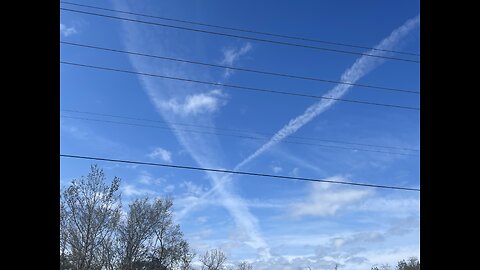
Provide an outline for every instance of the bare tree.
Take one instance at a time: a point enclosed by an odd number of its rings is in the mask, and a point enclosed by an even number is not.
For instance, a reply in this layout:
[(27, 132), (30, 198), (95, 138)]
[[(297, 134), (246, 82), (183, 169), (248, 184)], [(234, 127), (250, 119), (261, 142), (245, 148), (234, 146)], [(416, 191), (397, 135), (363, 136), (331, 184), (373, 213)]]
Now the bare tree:
[(66, 229), (67, 219), (65, 206), (61, 199), (60, 204), (60, 268), (61, 270), (66, 269), (70, 269), (71, 267), (68, 260), (67, 241)]
[(158, 198), (151, 203), (147, 197), (142, 199), (138, 199), (129, 205), (129, 211), (127, 217), (121, 221), (118, 232), (119, 246), (119, 255), (121, 263), (120, 269), (124, 270), (143, 269), (168, 269), (179, 268), (184, 266), (188, 268), (193, 257), (190, 254), (188, 243), (183, 239), (183, 235), (178, 224), (174, 224), (171, 209), (173, 204), (171, 199), (162, 199)]
[(173, 217), (171, 209), (173, 204), (172, 199), (168, 198), (166, 199), (156, 199), (153, 205), (153, 210), (155, 214), (155, 218), (156, 222), (153, 228), (154, 236), (154, 244), (151, 256), (153, 259), (169, 269), (175, 268), (180, 264), (182, 255), (185, 251), (185, 247), (189, 247), (184, 239), (179, 225), (173, 223)]
[(392, 269), (390, 265), (388, 264), (383, 264), (381, 265), (380, 266), (380, 270), (391, 270)]
[(173, 201), (169, 198), (164, 199), (158, 198), (152, 201), (147, 198), (137, 199), (130, 204), (127, 214), (121, 217), (121, 201), (118, 192), (120, 180), (115, 177), (110, 185), (107, 185), (103, 171), (96, 166), (92, 166), (89, 174), (77, 181), (73, 181), (71, 185), (60, 194), (60, 270), (88, 270), (160, 270), (175, 269), (188, 270), (192, 269), (191, 262), (195, 255), (190, 249), (189, 245), (184, 239), (179, 225), (174, 223), (172, 211)]
[(153, 228), (155, 224), (155, 215), (151, 205), (148, 202), (148, 198), (138, 199), (129, 205), (129, 211), (127, 217), (121, 221), (118, 231), (118, 240), (119, 247), (118, 251), (120, 259), (120, 269), (125, 270), (134, 269), (134, 265), (138, 264), (141, 262), (146, 262), (148, 259), (149, 246), (147, 242), (150, 240), (154, 233)]
[(191, 264), (193, 259), (195, 256), (196, 255), (194, 251), (190, 249), (188, 242), (184, 241), (181, 244), (180, 268), (180, 270), (192, 270), (193, 268)]
[(402, 260), (397, 263), (397, 265), (396, 270), (420, 270), (420, 263), (416, 257), (412, 257), (407, 260), (408, 261)]
[(202, 258), (200, 258), (200, 262), (202, 263), (202, 270), (223, 270), (224, 268), (224, 264), (226, 260), (226, 256), (222, 251), (215, 249), (206, 252)]
[(252, 264), (249, 263), (244, 261), (245, 262), (242, 262), (238, 264), (236, 269), (239, 270), (252, 270), (253, 268)]
[(94, 165), (87, 177), (81, 177), (81, 179), (72, 183), (63, 193), (61, 197), (61, 236), (64, 242), (63, 251), (63, 258), (68, 257), (72, 268), (78, 270), (89, 270), (102, 269), (107, 265), (105, 253), (111, 250), (112, 237), (115, 232), (120, 212), (120, 201), (117, 192), (119, 187), (120, 179), (115, 177), (110, 186), (105, 183), (106, 179), (103, 170)]

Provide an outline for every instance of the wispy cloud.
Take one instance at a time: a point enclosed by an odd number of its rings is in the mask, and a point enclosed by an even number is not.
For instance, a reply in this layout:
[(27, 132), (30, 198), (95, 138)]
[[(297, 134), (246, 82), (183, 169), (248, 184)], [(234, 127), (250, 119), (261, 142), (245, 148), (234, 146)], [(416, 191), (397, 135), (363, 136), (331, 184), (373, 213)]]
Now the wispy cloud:
[(136, 179), (137, 181), (138, 182), (144, 185), (158, 185), (165, 184), (167, 180), (165, 178), (159, 177), (154, 177), (152, 174), (145, 170), (141, 170), (139, 174)]
[(60, 131), (64, 134), (70, 136), (75, 139), (83, 142), (85, 147), (86, 146), (97, 151), (100, 150), (104, 152), (108, 151), (111, 153), (117, 153), (121, 152), (124, 154), (127, 148), (123, 145), (119, 143), (108, 138), (98, 134), (87, 126), (82, 126), (71, 123), (74, 121), (60, 121)]
[(64, 121), (61, 121), (60, 130), (66, 132), (75, 138), (79, 140), (83, 140), (85, 141), (91, 139), (89, 133), (84, 130), (83, 130), (77, 126), (65, 123)]
[(292, 169), (289, 174), (292, 176), (297, 177), (299, 176), (299, 171), (301, 170), (297, 167), (296, 167)]
[(222, 91), (217, 89), (208, 92), (196, 94), (192, 94), (187, 96), (181, 100), (178, 98), (172, 98), (167, 101), (160, 102), (160, 106), (164, 109), (172, 112), (179, 115), (184, 116), (203, 114), (208, 113), (212, 113), (218, 110), (221, 106), (226, 104), (225, 97), (227, 96)]
[[(227, 48), (223, 50), (223, 58), (221, 62), (220, 63), (227, 66), (232, 67), (237, 60), (242, 56), (251, 51), (252, 47), (251, 43), (247, 42), (242, 47), (238, 48)], [(231, 69), (226, 69), (224, 73), (224, 78), (227, 78), (234, 73)]]
[(414, 215), (419, 213), (420, 201), (418, 197), (409, 197), (393, 198), (375, 197), (364, 200), (360, 203), (354, 205), (350, 205), (348, 208), (351, 210), (356, 211), (374, 212), (379, 213), (389, 213), (389, 216), (401, 216), (399, 217)]
[[(333, 105), (337, 101), (333, 100), (322, 100), (307, 108), (303, 114), (291, 120), (270, 139), (270, 140), (241, 162), (236, 165), (233, 170), (238, 170), (269, 149), (294, 133), (321, 113), (325, 111)], [(384, 62), (381, 58), (362, 56), (356, 60), (354, 64), (342, 74), (341, 81), (354, 83)], [(410, 33), (410, 31), (419, 25), (420, 16), (419, 15), (404, 23), (403, 25), (392, 32), (388, 37), (383, 40), (375, 47), (376, 49), (391, 50), (395, 49), (400, 41)], [(339, 98), (346, 94), (351, 87), (351, 85), (338, 84), (324, 95), (335, 98)], [(205, 193), (198, 201), (203, 202), (207, 196), (209, 196), (225, 186), (227, 181), (232, 178), (229, 176), (225, 176), (218, 180), (210, 191)], [(182, 211), (182, 215), (186, 215), (189, 211), (195, 207), (195, 204), (190, 204)], [(366, 53), (380, 55), (389, 55), (384, 51), (370, 51)]]
[(179, 186), (186, 190), (186, 194), (190, 195), (199, 196), (203, 194), (204, 192), (204, 188), (201, 186), (197, 185), (190, 181), (185, 181)]
[(171, 152), (160, 147), (156, 147), (151, 153), (146, 156), (150, 157), (152, 159), (160, 159), (163, 161), (168, 162), (172, 162), (171, 156)]
[(175, 187), (175, 186), (171, 184), (166, 186), (163, 188), (164, 193), (165, 192), (166, 193), (170, 193), (174, 191)]
[[(280, 142), (301, 128), (317, 116), (331, 107), (337, 101), (330, 99), (323, 99), (307, 108), (303, 114), (291, 120), (271, 138), (268, 142), (263, 145), (251, 155), (245, 159), (234, 168), (238, 169), (245, 165), (261, 154)], [(384, 59), (373, 57), (363, 56), (356, 60), (354, 64), (342, 74), (340, 81), (354, 83), (384, 62)], [(404, 23), (403, 25), (395, 30), (386, 38), (379, 43), (375, 48), (377, 49), (390, 50), (395, 49), (396, 45), (416, 27), (419, 25), (420, 17), (419, 15)], [(338, 99), (345, 95), (353, 85), (339, 84), (323, 95), (325, 96)], [(367, 53), (381, 56), (389, 54), (384, 51), (374, 51), (372, 50)]]
[(67, 37), (69, 36), (77, 33), (77, 30), (73, 27), (68, 27), (65, 25), (61, 23), (60, 24), (60, 32), (63, 36)]
[[(219, 96), (198, 85), (184, 84), (179, 88), (179, 84), (156, 80), (151, 78), (141, 77), (140, 79), (148, 95), (158, 111), (167, 121), (174, 122), (187, 120), (199, 124), (214, 126), (213, 115), (222, 104)], [(266, 258), (270, 257), (269, 246), (260, 232), (257, 218), (249, 211), (247, 202), (236, 193), (230, 181), (230, 177), (224, 178), (216, 173), (206, 173), (215, 187), (215, 193), (222, 204), (229, 212), (235, 222), (238, 231), (246, 236), (242, 241), (258, 251), (256, 252)], [(188, 133), (176, 130), (174, 132), (180, 143), (200, 166), (213, 168), (230, 167), (230, 165), (225, 163), (227, 159), (222, 158), (224, 154), (217, 139), (206, 138), (202, 135)], [(141, 27), (130, 24), (124, 24), (127, 34), (125, 35), (126, 47), (132, 50), (150, 51), (154, 53), (163, 53), (167, 49), (172, 55), (179, 50), (178, 45), (170, 41), (168, 31), (157, 30), (162, 35), (152, 35)], [(131, 56), (131, 62), (135, 68), (142, 71), (151, 70), (159, 71), (169, 75), (181, 75), (187, 77), (208, 77), (206, 73), (198, 72), (192, 73), (193, 68), (189, 69), (176, 64), (166, 64), (160, 67), (156, 62)], [(238, 59), (235, 53), (226, 53), (224, 65), (232, 63)], [(205, 95), (217, 98), (216, 102), (211, 98), (205, 98)], [(251, 49), (244, 49), (244, 53)], [(199, 94), (200, 98), (193, 98)], [(181, 51), (183, 56), (186, 51)], [(159, 36), (163, 38), (155, 38)]]
[(158, 194), (150, 189), (146, 189), (140, 188), (132, 184), (130, 184), (126, 183), (121, 186), (122, 195), (123, 194), (128, 197), (143, 196), (149, 195), (153, 195)]
[[(185, 122), (213, 126), (215, 113), (224, 103), (220, 100), (225, 98), (220, 90), (212, 91), (210, 89), (197, 85), (155, 80), (147, 77), (139, 77), (140, 81), (152, 102), (160, 114), (169, 122)], [(241, 240), (255, 250), (259, 256), (269, 257), (269, 247), (261, 235), (256, 217), (249, 210), (247, 204), (242, 198), (237, 195), (234, 188), (215, 173), (207, 173), (212, 186), (220, 186), (215, 191), (217, 198), (233, 218), (237, 231), (244, 233), (247, 238)], [(223, 158), (224, 154), (218, 138), (206, 137), (201, 134), (194, 134), (181, 131), (171, 126), (179, 142), (185, 149), (196, 163), (203, 167), (222, 168), (230, 167), (230, 164), (224, 164), (229, 159)], [(174, 38), (170, 32), (157, 28), (159, 34), (153, 36), (143, 28), (132, 24), (124, 24), (125, 34), (125, 44), (128, 49), (135, 50), (151, 51), (153, 53), (164, 53), (167, 49), (172, 56), (176, 54), (184, 56), (186, 52), (173, 42)], [(149, 70), (173, 76), (198, 77), (212, 80), (208, 73), (195, 68), (173, 63), (166, 63), (161, 66), (157, 62), (132, 56), (130, 60), (135, 69), (144, 71)], [(118, 3), (118, 8), (129, 9), (126, 3)], [(239, 57), (230, 57), (234, 62)]]
[(197, 216), (196, 221), (201, 224), (207, 222), (208, 218), (207, 216), (201, 216), (199, 217), (198, 218)]
[(283, 168), (279, 166), (274, 166), (273, 165), (272, 170), (274, 173), (279, 173), (283, 171)]
[[(351, 189), (335, 187), (331, 184), (325, 183), (312, 183), (309, 187), (309, 196), (303, 201), (291, 204), (290, 207), (290, 214), (295, 217), (310, 216), (329, 216), (334, 215), (341, 209), (351, 204), (359, 201), (372, 194), (370, 190)], [(347, 181), (342, 177), (337, 176), (326, 179), (332, 181)]]
[(363, 242), (369, 243), (374, 242), (380, 242), (385, 240), (385, 236), (384, 233), (373, 231), (375, 232), (365, 232), (355, 233), (355, 234), (343, 237), (338, 237), (331, 239), (331, 242), (336, 249), (340, 248), (347, 245), (350, 245)]
[[(321, 269), (334, 269), (336, 264), (343, 269), (349, 269), (353, 270), (368, 269), (375, 264), (383, 264), (388, 263), (393, 265), (400, 260), (413, 256), (419, 256), (418, 246), (396, 246), (392, 248), (385, 247), (384, 243), (389, 239), (397, 236), (389, 231), (394, 227), (398, 226), (393, 222), (391, 228), (381, 230), (363, 231), (359, 231), (329, 235), (328, 234), (312, 235), (304, 235), (297, 232), (291, 235), (275, 236), (276, 241), (272, 241), (274, 254), (269, 260), (258, 260), (254, 262), (254, 267), (261, 270), (272, 269), (290, 270), (291, 269)], [(301, 252), (294, 253), (293, 250), (285, 252), (284, 246), (293, 246), (302, 247)], [(277, 250), (281, 251), (279, 254)]]
[(293, 165), (298, 168), (307, 169), (314, 172), (321, 177), (328, 175), (326, 171), (319, 166), (319, 164), (315, 164), (315, 162), (312, 162), (311, 159), (302, 157), (291, 153), (286, 150), (279, 147), (272, 149), (271, 153), (278, 157), (279, 157), (286, 161), (290, 161), (292, 166)]

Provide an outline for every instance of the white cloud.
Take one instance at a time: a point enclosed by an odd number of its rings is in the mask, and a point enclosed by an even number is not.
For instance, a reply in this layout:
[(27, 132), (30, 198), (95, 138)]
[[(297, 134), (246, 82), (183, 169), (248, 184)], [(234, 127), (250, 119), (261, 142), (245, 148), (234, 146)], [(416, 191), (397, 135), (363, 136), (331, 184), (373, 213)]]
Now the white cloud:
[(198, 114), (212, 113), (218, 110), (221, 106), (226, 104), (225, 99), (224, 101), (226, 95), (220, 90), (214, 90), (204, 93), (190, 95), (186, 96), (184, 100), (180, 102), (177, 98), (173, 98), (167, 101), (161, 101), (160, 105), (163, 109), (171, 111), (181, 116), (197, 115)]
[(175, 186), (173, 185), (168, 185), (162, 190), (166, 193), (171, 193), (175, 188)]
[[(373, 193), (369, 190), (351, 189), (333, 187), (332, 184), (322, 183), (312, 183), (309, 189), (310, 193), (308, 198), (302, 202), (292, 203), (290, 207), (290, 214), (296, 217), (307, 216), (326, 216), (335, 215), (337, 211), (353, 203), (355, 203)], [(346, 181), (341, 177), (333, 177), (326, 179), (332, 181)]]
[(208, 217), (206, 216), (201, 216), (197, 218), (196, 221), (201, 224), (205, 223), (206, 221), (207, 223)]
[(197, 185), (190, 181), (186, 181), (179, 185), (182, 187), (186, 189), (186, 194), (188, 195), (201, 196), (204, 192), (204, 188), (201, 186)]
[[(231, 67), (240, 57), (241, 56), (247, 53), (252, 49), (252, 45), (251, 44), (247, 42), (241, 48), (235, 49), (237, 48), (232, 48), (224, 49), (223, 52), (223, 58), (221, 62), (220, 63), (227, 66)], [(234, 72), (230, 69), (226, 69), (224, 75), (225, 78), (227, 78)]]
[(122, 188), (121, 187), (122, 194), (123, 194), (128, 197), (129, 196), (138, 196), (153, 195), (157, 194), (155, 192), (149, 189), (143, 189), (139, 188), (134, 185), (130, 184), (124, 184)]
[(178, 186), (183, 189), (183, 193), (175, 198), (175, 205), (181, 209), (183, 209), (175, 213), (175, 217), (178, 221), (184, 217), (185, 213), (190, 205), (198, 205), (196, 206), (205, 205), (216, 205), (218, 206), (220, 202), (216, 200), (204, 197), (205, 191), (206, 193), (206, 188), (200, 185), (197, 185), (190, 181), (185, 181)]
[(73, 27), (68, 27), (65, 25), (61, 23), (60, 24), (60, 33), (64, 35), (66, 37), (71, 36), (69, 35), (75, 34), (77, 33), (76, 29)]
[(388, 213), (389, 216), (405, 216), (418, 215), (419, 213), (420, 202), (418, 197), (404, 198), (387, 198), (377, 197), (375, 198), (368, 199), (358, 204), (352, 205), (348, 208), (354, 211), (361, 211), (381, 213)]
[(158, 158), (166, 162), (172, 162), (171, 156), (171, 152), (160, 147), (156, 147), (152, 152), (153, 153), (148, 154), (148, 157), (152, 158), (150, 159), (154, 159)]
[(272, 169), (274, 173), (279, 173), (283, 171), (283, 168), (279, 166), (273, 166)]
[(61, 122), (60, 129), (61, 127), (61, 131), (64, 131), (71, 135), (77, 139), (86, 141), (90, 139), (91, 136), (89, 136), (88, 132), (85, 131), (76, 126), (71, 125), (64, 122)]
[(332, 239), (332, 243), (337, 249), (344, 246), (348, 244), (352, 244), (362, 242), (367, 242), (367, 243), (384, 241), (385, 238), (384, 233), (378, 232), (363, 232), (359, 233), (356, 233), (352, 235), (345, 237), (339, 237)]
[(352, 270), (369, 269), (373, 266), (387, 263), (394, 266), (399, 261), (414, 256), (420, 259), (418, 246), (403, 246), (391, 248), (381, 248), (372, 250), (368, 248), (346, 248), (340, 250), (332, 244), (328, 245), (317, 245), (315, 254), (290, 255), (274, 256), (267, 260), (257, 260), (253, 263), (254, 269), (261, 270), (273, 269), (286, 270), (321, 269), (334, 269), (337, 264), (339, 269)]
[(164, 178), (155, 178), (148, 172), (144, 170), (142, 170), (137, 178), (137, 181), (145, 185), (150, 185), (154, 184), (158, 185), (166, 181)]
[(113, 154), (114, 154), (120, 151), (124, 151), (125, 148), (126, 147), (117, 142), (113, 141), (109, 138), (97, 135), (97, 134), (88, 128), (83, 126), (82, 127), (70, 124), (70, 121), (66, 122), (67, 121), (61, 121), (60, 130), (70, 136), (78, 140), (82, 141), (83, 147), (95, 148), (93, 149), (99, 150), (100, 147), (104, 151), (108, 151)]
[(301, 170), (297, 167), (295, 167), (295, 168), (291, 170), (290, 174), (295, 177), (298, 177), (299, 175), (299, 170)]

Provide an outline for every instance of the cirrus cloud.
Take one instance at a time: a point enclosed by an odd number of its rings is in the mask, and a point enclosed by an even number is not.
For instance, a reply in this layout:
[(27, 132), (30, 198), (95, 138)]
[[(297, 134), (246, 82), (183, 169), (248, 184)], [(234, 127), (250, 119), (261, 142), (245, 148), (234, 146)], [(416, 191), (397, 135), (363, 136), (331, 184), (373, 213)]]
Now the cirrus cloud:
[[(312, 183), (309, 188), (310, 192), (308, 198), (300, 202), (292, 203), (290, 207), (291, 215), (296, 217), (307, 216), (328, 216), (335, 215), (338, 210), (357, 202), (373, 193), (369, 190), (363, 190), (348, 188), (350, 189), (334, 187), (330, 184), (324, 183)], [(347, 181), (343, 177), (335, 176), (326, 179), (330, 181)]]

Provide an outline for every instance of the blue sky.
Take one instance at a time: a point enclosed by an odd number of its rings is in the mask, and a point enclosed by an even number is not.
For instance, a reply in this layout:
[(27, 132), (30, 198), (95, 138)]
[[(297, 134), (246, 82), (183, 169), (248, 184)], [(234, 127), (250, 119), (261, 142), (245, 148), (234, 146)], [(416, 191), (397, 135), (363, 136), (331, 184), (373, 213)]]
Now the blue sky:
[[(401, 155), (286, 143), (290, 140), (354, 148), (360, 146), (300, 140), (291, 138), (297, 136), (403, 148), (419, 148), (419, 111), (254, 92), (63, 65), (60, 67), (61, 109), (116, 115), (170, 122), (166, 124), (106, 117), (61, 111), (63, 116), (127, 122), (133, 124), (156, 125), (165, 128), (152, 128), (60, 117), (60, 141), (61, 153), (217, 168), (233, 169), (296, 176), (419, 188), (419, 154)], [(189, 241), (199, 254), (210, 248), (222, 248), (232, 263), (242, 260), (253, 262), (256, 269), (306, 269), (331, 269), (337, 262), (342, 269), (364, 269), (380, 263), (391, 263), (412, 256), (419, 256), (419, 193), (313, 183), (172, 169), (98, 162), (110, 177), (119, 176), (122, 180), (123, 199), (127, 201), (143, 195), (173, 197), (176, 217)], [(357, 83), (414, 90), (419, 90), (419, 64), (299, 48), (139, 24), (61, 11), (60, 40), (97, 46), (224, 65), (336, 80), (358, 79)], [(172, 1), (98, 1), (95, 5), (114, 9), (275, 33), (343, 42), (371, 47), (381, 44), (382, 48), (419, 53), (419, 1), (300, 1)], [(269, 76), (102, 51), (62, 44), (60, 54), (63, 61), (214, 82), (320, 95), (328, 94), (347, 99), (419, 107), (419, 95)], [(61, 158), (60, 185), (87, 173), (91, 162)], [(260, 141), (211, 133), (240, 134), (219, 129), (243, 130), (250, 136), (276, 134), (277, 143), (269, 142), (271, 135)], [(308, 45), (354, 50), (350, 48), (304, 43)], [(361, 147), (372, 150), (395, 151), (384, 148)], [(62, 4), (66, 8), (96, 11)], [(141, 19), (124, 15), (101, 12), (105, 14)]]

